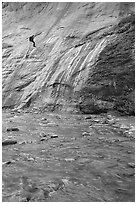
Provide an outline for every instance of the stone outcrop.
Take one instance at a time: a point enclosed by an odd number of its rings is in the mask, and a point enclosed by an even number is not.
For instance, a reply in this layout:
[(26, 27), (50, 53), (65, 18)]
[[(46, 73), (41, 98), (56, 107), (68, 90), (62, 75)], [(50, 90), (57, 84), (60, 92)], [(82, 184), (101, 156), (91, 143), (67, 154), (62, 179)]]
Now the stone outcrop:
[[(18, 109), (27, 107), (44, 109), (51, 107), (52, 111), (55, 108), (71, 110), (75, 108), (84, 113), (95, 113), (106, 112), (109, 110), (117, 110), (125, 114), (134, 115), (134, 87), (135, 83), (134, 68), (135, 61), (134, 56), (135, 26), (134, 3), (120, 3), (116, 2), (106, 3), (83, 2), (79, 3), (69, 2), (56, 3), (52, 2), (30, 3), (25, 3), (2, 3), (3, 11), (2, 15), (3, 25), (3, 35), (2, 37), (3, 43), (3, 108), (13, 108)], [(32, 46), (28, 39), (31, 35), (35, 35), (36, 48)]]

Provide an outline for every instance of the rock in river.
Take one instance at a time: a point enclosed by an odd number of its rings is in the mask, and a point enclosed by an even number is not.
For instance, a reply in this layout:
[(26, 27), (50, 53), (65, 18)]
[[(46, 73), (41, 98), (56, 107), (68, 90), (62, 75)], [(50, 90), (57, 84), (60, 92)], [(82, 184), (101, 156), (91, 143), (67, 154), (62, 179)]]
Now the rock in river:
[(19, 129), (17, 128), (12, 127), (14, 128), (7, 128), (8, 133), (10, 131), (19, 131)]
[(7, 139), (2, 142), (2, 146), (13, 145), (17, 143), (17, 141), (15, 141), (17, 140)]

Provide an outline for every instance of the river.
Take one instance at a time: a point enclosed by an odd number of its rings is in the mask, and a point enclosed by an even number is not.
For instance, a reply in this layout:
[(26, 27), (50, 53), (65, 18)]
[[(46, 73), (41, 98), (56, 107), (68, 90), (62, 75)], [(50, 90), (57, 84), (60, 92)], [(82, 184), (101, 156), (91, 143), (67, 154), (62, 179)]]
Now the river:
[[(36, 111), (32, 112), (15, 112), (7, 110), (3, 111), (2, 127), (3, 141), (7, 139), (12, 140), (17, 140), (16, 144), (2, 146), (2, 158), (3, 162), (2, 167), (2, 198), (4, 202), (91, 202), (135, 202), (135, 121), (134, 117), (121, 117), (111, 113), (96, 115), (84, 115), (64, 113), (54, 113), (50, 112), (44, 113), (40, 113)], [(11, 128), (17, 128), (18, 131), (15, 130)]]

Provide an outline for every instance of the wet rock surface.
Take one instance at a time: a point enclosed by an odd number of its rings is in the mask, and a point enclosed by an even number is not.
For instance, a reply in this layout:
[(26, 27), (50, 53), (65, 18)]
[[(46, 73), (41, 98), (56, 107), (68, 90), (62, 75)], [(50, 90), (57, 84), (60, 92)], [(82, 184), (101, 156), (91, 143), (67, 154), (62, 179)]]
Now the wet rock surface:
[(11, 145), (16, 144), (18, 142), (15, 140), (9, 139), (5, 139), (7, 140), (2, 141), (2, 146)]
[[(19, 113), (7, 110), (3, 112), (3, 141), (10, 138), (14, 138), (17, 142), (16, 144), (3, 146), (3, 166), (2, 171), (3, 182), (2, 189), (4, 202), (90, 202), (131, 202), (135, 201), (135, 162), (134, 158), (135, 154), (134, 144), (135, 136), (135, 128), (134, 117), (122, 117), (111, 114), (91, 115), (74, 115), (66, 113), (50, 113), (52, 112), (42, 113), (39, 112), (35, 113), (21, 112)], [(6, 131), (10, 127), (17, 127), (20, 131)], [(44, 118), (50, 123), (42, 123)]]
[[(3, 108), (12, 108), (39, 107), (51, 111), (65, 109), (69, 111), (77, 110), (85, 114), (96, 114), (112, 110), (116, 110), (126, 115), (134, 115), (135, 113), (135, 56), (135, 6), (134, 2), (68, 2), (44, 2), (40, 3), (28, 2), (3, 2), (2, 20), (3, 26), (2, 38), (3, 42), (2, 64), (3, 84)], [(33, 45), (27, 39), (34, 34), (35, 36), (36, 47), (31, 46)], [(49, 122), (45, 120), (41, 122)]]
[(19, 129), (17, 128), (12, 127), (14, 128), (7, 128), (8, 133), (10, 131), (19, 131)]

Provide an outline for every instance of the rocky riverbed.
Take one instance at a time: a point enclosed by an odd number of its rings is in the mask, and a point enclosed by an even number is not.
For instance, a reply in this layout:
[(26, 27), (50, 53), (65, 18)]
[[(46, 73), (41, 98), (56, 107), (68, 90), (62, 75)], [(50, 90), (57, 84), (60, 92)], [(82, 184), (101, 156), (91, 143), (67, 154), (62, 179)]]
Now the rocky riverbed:
[(44, 113), (36, 111), (28, 112), (19, 111), (17, 112), (6, 110), (3, 113), (3, 123), (2, 127), (3, 137), (2, 143), (3, 157), (2, 172), (3, 182), (2, 186), (3, 190), (3, 201), (8, 202), (57, 202), (131, 202), (135, 201), (135, 151), (134, 147), (135, 133), (135, 124), (134, 117), (122, 117), (111, 113), (96, 115), (86, 115), (63, 113), (54, 113), (50, 112)]

